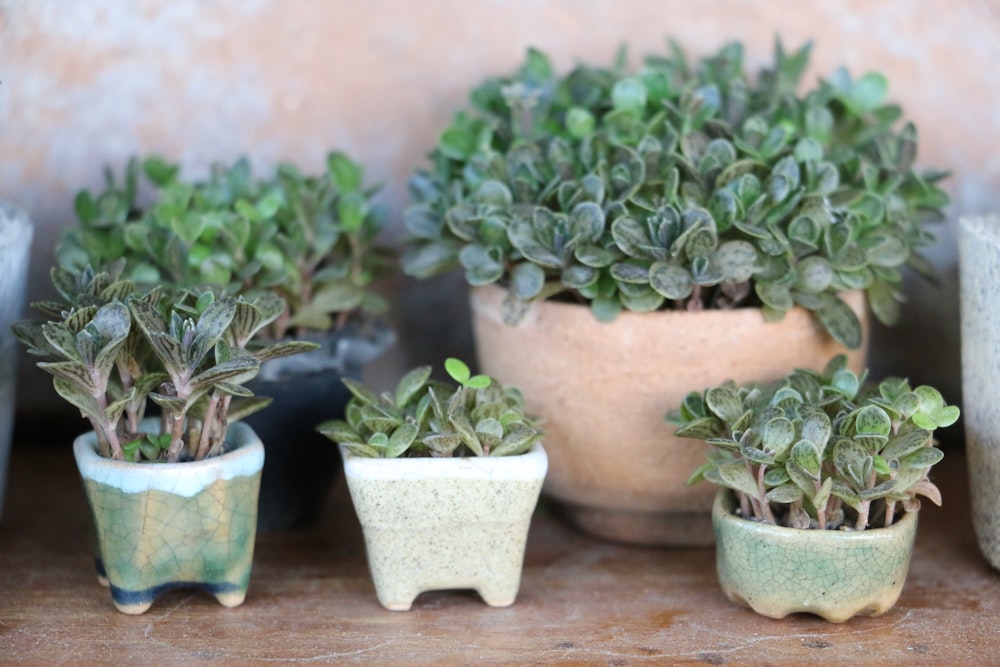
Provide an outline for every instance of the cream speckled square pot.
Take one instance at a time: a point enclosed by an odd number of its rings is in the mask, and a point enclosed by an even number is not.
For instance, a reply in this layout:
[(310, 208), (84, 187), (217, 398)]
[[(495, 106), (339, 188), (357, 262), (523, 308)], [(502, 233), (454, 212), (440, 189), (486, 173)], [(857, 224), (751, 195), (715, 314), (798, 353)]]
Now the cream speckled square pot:
[(544, 448), (537, 443), (527, 454), (507, 457), (430, 458), (377, 459), (355, 456), (341, 446), (346, 480), (365, 538), (369, 565), (380, 604), (391, 610), (407, 611), (420, 592), (447, 589), (475, 589), (489, 606), (501, 607), (513, 604), (518, 591), (528, 530), (548, 466)]

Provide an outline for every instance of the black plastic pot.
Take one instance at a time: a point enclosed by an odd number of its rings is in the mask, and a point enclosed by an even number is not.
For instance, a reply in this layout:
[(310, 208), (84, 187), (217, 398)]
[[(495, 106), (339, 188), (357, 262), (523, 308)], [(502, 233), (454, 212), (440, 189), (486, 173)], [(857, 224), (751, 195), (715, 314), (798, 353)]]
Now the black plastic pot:
[(395, 340), (392, 332), (382, 321), (372, 321), (314, 340), (322, 345), (320, 349), (304, 354), (265, 363), (259, 376), (246, 385), (256, 394), (273, 398), (271, 406), (245, 419), (259, 436), (265, 447), (258, 516), (258, 530), (264, 532), (288, 530), (308, 525), (318, 517), (341, 463), (336, 444), (315, 431), (315, 427), (324, 420), (342, 418), (350, 393), (341, 380), (345, 377), (360, 379), (364, 366), (384, 351)]

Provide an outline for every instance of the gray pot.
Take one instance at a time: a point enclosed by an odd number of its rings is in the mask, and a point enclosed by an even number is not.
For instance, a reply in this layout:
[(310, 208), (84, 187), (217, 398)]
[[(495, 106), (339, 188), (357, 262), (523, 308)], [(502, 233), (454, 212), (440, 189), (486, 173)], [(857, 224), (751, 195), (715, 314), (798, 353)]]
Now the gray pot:
[(980, 549), (995, 569), (1000, 569), (1000, 215), (961, 218), (959, 233), (963, 415), (969, 475), (973, 522)]
[(363, 367), (383, 352), (394, 339), (393, 332), (380, 320), (372, 320), (313, 340), (322, 346), (318, 349), (307, 353), (266, 362), (258, 376), (247, 385), (255, 394), (272, 398), (273, 402), (264, 410), (252, 415), (245, 420), (260, 437), (267, 451), (262, 477), (258, 529), (263, 532), (283, 531), (309, 525), (317, 518), (341, 463), (336, 445), (316, 431), (317, 424), (329, 419), (342, 419), (350, 394), (342, 380), (346, 376), (360, 381)]
[(16, 341), (9, 328), (21, 316), (24, 305), (26, 281), (33, 227), (26, 213), (0, 200), (0, 515), (2, 513), (14, 416), (16, 382), (18, 358)]

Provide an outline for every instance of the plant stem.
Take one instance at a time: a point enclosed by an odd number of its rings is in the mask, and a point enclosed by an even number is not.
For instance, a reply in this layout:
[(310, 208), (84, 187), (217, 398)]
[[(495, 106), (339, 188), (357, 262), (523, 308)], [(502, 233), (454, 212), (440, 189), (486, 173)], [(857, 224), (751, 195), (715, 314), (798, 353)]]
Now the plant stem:
[(171, 414), (170, 418), (172, 421), (170, 430), (171, 436), (171, 443), (168, 452), (168, 462), (178, 462), (180, 457), (183, 446), (184, 418), (184, 414)]
[(892, 500), (887, 500), (885, 508), (885, 517), (884, 526), (888, 527), (892, 526), (895, 510), (896, 501)]
[(219, 393), (213, 392), (210, 398), (206, 411), (195, 456), (195, 460), (200, 460), (206, 457), (211, 443), (211, 436), (215, 421), (215, 414), (219, 401)]
[(766, 487), (764, 481), (764, 476), (767, 466), (762, 464), (763, 465), (758, 466), (757, 473), (758, 492), (761, 499), (761, 504), (764, 511), (764, 517), (767, 522), (773, 524), (777, 524), (769, 502), (766, 497)]
[(739, 497), (741, 509), (742, 516), (747, 519), (751, 518), (752, 513), (748, 496), (741, 492), (737, 492)]

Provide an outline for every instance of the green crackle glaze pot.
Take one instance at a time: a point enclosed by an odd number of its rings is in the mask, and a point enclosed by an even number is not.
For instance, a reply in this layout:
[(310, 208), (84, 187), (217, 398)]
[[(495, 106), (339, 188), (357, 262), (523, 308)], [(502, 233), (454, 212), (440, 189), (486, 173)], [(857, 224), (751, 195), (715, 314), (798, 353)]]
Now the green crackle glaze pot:
[(365, 537), (368, 561), (378, 600), (385, 608), (399, 612), (410, 609), (415, 598), (424, 591), (455, 589), (475, 589), (489, 606), (502, 607), (512, 605), (518, 592), (528, 532), (549, 462), (543, 446), (536, 443), (526, 454), (496, 457), (417, 458), (368, 458), (354, 455), (341, 445), (346, 482)]
[(799, 612), (812, 613), (832, 622), (843, 622), (856, 615), (879, 615), (892, 608), (900, 595), (906, 578), (918, 523), (916, 513), (905, 513), (893, 526), (862, 531), (816, 530), (795, 529), (743, 519), (733, 513), (735, 505), (731, 492), (722, 491), (715, 498), (712, 514), (717, 546), (717, 571), (721, 587), (729, 599), (767, 617), (780, 618)]
[(116, 609), (127, 614), (142, 614), (162, 592), (186, 586), (210, 592), (224, 607), (236, 607), (244, 601), (249, 583), (257, 525), (257, 511), (264, 447), (254, 431), (242, 422), (229, 425), (229, 450), (223, 455), (199, 461), (176, 463), (128, 463), (99, 456), (96, 437), (92, 431), (75, 439), (74, 454), (82, 477), (96, 530), (98, 578), (109, 587)]

